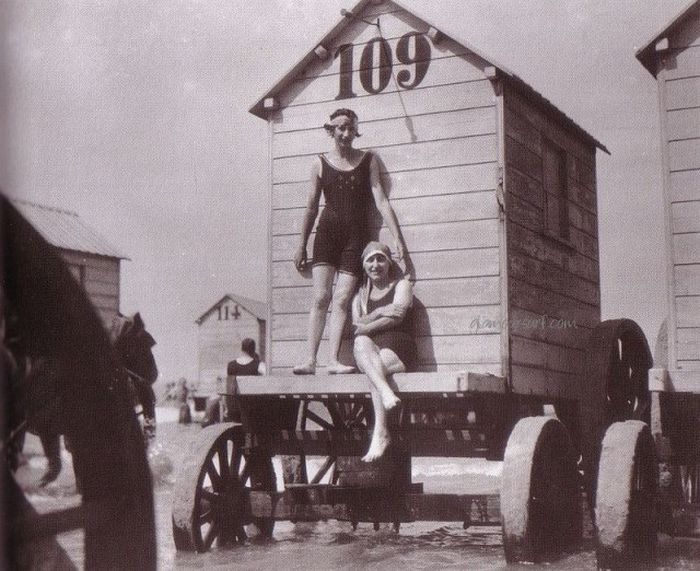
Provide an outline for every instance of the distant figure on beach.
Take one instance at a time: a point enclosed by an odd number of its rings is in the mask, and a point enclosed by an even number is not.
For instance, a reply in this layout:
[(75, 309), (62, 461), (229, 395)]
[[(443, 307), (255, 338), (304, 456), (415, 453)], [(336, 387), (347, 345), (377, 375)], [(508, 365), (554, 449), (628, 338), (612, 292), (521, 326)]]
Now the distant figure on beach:
[[(241, 351), (238, 357), (228, 363), (227, 370), (227, 376), (253, 376), (266, 374), (266, 368), (264, 363), (256, 352), (256, 344), (254, 340), (250, 338), (244, 338), (241, 344)], [(223, 401), (223, 409), (221, 412), (225, 421), (231, 421), (240, 422), (241, 419), (240, 410), (234, 398), (226, 397)], [(216, 402), (216, 410), (206, 416), (214, 422), (218, 421), (221, 416), (219, 409), (219, 400), (217, 397)], [(211, 416), (216, 414), (216, 418)]]
[[(317, 157), (312, 163), (310, 186), (301, 232), (301, 241), (293, 259), (298, 272), (306, 271), (309, 261), (307, 257), (307, 243), (318, 214), (321, 192), (325, 198), (325, 207), (319, 221), (314, 242), (312, 263), (313, 299), (309, 317), (307, 355), (305, 361), (293, 368), (293, 372), (300, 375), (315, 374), (318, 349), (325, 325), (329, 304), (331, 308), (329, 331), (329, 358), (327, 370), (330, 374), (353, 373), (354, 367), (339, 363), (339, 353), (349, 305), (362, 274), (360, 255), (369, 239), (371, 205), (375, 204), (394, 239), (399, 259), (405, 260), (406, 250), (394, 211), (385, 194), (381, 181), (378, 161), (373, 152), (354, 149), (353, 142), (359, 135), (357, 114), (349, 109), (338, 109), (332, 113), (324, 127), (334, 142), (330, 151)], [(332, 284), (337, 276), (335, 290)]]
[(241, 354), (234, 360), (229, 362), (227, 368), (227, 375), (241, 376), (258, 375), (264, 375), (266, 372), (265, 364), (261, 361), (259, 356), (256, 352), (256, 344), (254, 340), (250, 338), (244, 338), (241, 344)]
[(191, 413), (188, 402), (189, 390), (187, 384), (187, 380), (184, 378), (180, 378), (177, 383), (174, 389), (175, 395), (175, 399), (179, 405), (179, 411), (178, 424), (189, 424), (192, 422)]
[(352, 316), (355, 337), (354, 354), (357, 365), (369, 378), (375, 419), (370, 446), (362, 461), (371, 462), (382, 456), (390, 442), (387, 420), (387, 414), (399, 405), (400, 401), (389, 385), (387, 377), (392, 374), (411, 370), (415, 365), (416, 347), (411, 325), (410, 309), (413, 301), (412, 283), (392, 259), (389, 247), (379, 242), (370, 242), (364, 250), (361, 259), (367, 279), (353, 299)]

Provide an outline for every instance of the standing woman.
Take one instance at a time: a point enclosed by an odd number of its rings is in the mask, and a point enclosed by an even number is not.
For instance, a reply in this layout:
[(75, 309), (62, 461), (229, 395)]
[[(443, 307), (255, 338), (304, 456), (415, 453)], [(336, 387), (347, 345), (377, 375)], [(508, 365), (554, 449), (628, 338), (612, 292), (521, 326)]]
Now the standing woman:
[[(368, 241), (370, 211), (372, 204), (376, 205), (393, 237), (399, 260), (406, 260), (406, 250), (394, 212), (384, 192), (381, 182), (378, 162), (372, 151), (361, 151), (353, 147), (353, 140), (359, 136), (357, 115), (351, 109), (338, 109), (331, 114), (329, 122), (323, 126), (333, 140), (332, 150), (313, 161), (311, 172), (311, 184), (301, 231), (301, 241), (294, 257), (295, 266), (300, 273), (307, 267), (307, 243), (318, 213), (321, 191), (325, 199), (325, 208), (320, 218), (314, 243), (312, 271), (313, 283), (313, 301), (309, 316), (307, 356), (305, 361), (293, 369), (294, 374), (315, 374), (318, 349), (325, 325), (329, 304), (331, 308), (329, 331), (329, 349), (328, 374), (352, 373), (355, 367), (339, 363), (339, 352), (349, 304), (362, 273), (360, 254)], [(338, 275), (334, 291), (332, 284)]]
[(358, 366), (369, 378), (375, 419), (370, 446), (362, 461), (371, 462), (381, 457), (390, 443), (387, 418), (388, 412), (397, 407), (401, 402), (388, 383), (388, 375), (410, 370), (414, 367), (417, 354), (410, 313), (413, 299), (412, 284), (392, 260), (389, 248), (380, 242), (370, 242), (362, 253), (363, 267), (367, 277), (365, 283), (355, 296), (352, 306), (353, 329), (355, 334), (354, 353)]

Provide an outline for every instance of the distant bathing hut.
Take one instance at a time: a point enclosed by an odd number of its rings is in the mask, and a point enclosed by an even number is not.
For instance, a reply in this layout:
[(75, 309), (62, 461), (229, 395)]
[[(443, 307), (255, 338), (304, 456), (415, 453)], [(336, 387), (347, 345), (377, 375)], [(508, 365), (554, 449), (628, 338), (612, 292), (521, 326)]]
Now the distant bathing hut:
[(217, 395), (217, 382), (225, 381), (228, 362), (234, 359), (240, 352), (242, 339), (251, 338), (256, 342), (256, 349), (262, 360), (265, 361), (265, 347), (267, 308), (266, 303), (235, 294), (226, 294), (202, 314), (196, 321), (198, 328), (198, 374), (197, 397), (208, 397)]
[[(328, 137), (322, 125), (339, 106), (353, 109), (360, 118), (358, 148), (373, 148), (380, 161), (384, 187), (397, 214), (415, 268), (416, 330), (419, 371), (465, 370), (507, 377), (515, 393), (558, 395), (578, 379), (588, 330), (600, 322), (600, 306), (596, 174), (596, 150), (606, 148), (520, 78), (488, 57), (393, 0), (362, 0), (249, 110), (269, 123), (271, 181), (269, 331), (268, 369), (274, 376), (287, 374), (304, 353), (311, 281), (296, 271), (293, 260), (308, 190), (308, 170), (314, 156), (328, 150)], [(383, 241), (393, 243), (377, 218), (376, 232)], [(349, 341), (342, 359), (352, 363)], [(320, 359), (329, 353), (321, 343)]]
[(699, 392), (698, 375), (700, 368), (700, 1), (694, 1), (637, 52), (637, 58), (657, 80), (661, 126), (663, 189), (665, 209), (667, 276), (668, 293), (666, 330), (662, 334), (668, 341), (668, 353), (665, 362), (657, 362), (656, 366), (661, 367), (652, 378), (652, 389)]
[(120, 260), (128, 259), (95, 230), (85, 223), (76, 212), (20, 200), (12, 200), (13, 204), (44, 238), (48, 243), (57, 248), (75, 278), (84, 289), (105, 326), (109, 327), (120, 309)]

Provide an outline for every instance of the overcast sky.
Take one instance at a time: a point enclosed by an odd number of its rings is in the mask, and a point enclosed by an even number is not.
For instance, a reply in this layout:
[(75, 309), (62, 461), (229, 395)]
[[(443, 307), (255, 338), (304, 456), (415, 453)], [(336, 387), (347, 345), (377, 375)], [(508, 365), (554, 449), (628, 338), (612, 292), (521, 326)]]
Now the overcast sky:
[[(0, 0), (0, 18), (3, 65), (0, 152), (0, 186), (10, 195), (73, 210), (131, 259), (122, 264), (122, 311), (140, 310), (158, 343), (156, 354), (163, 378), (196, 377), (196, 318), (228, 291), (263, 300), (266, 292), (267, 154), (267, 123), (249, 114), (247, 109), (297, 62), (340, 18), (339, 9), (352, 8), (355, 0), (50, 0)], [(685, 0), (403, 0), (403, 5), (517, 73), (609, 148), (613, 156), (598, 154), (598, 182), (603, 318), (627, 316), (639, 321), (653, 345), (665, 308), (659, 127), (655, 82), (633, 54), (689, 3)]]

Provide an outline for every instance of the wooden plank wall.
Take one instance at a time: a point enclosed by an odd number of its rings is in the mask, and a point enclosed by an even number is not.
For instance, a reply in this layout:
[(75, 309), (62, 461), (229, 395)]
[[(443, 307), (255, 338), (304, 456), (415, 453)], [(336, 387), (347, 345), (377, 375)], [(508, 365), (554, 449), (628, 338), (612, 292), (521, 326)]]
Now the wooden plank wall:
[[(589, 332), (600, 320), (600, 305), (596, 199), (595, 148), (530, 103), (515, 90), (507, 88), (505, 94), (506, 204), (508, 256), (508, 282), (511, 373), (514, 390), (522, 394), (557, 395), (570, 395), (578, 382)], [(546, 234), (545, 223), (542, 153), (544, 139), (552, 142), (566, 153), (568, 200), (570, 227), (569, 245)]]
[[(381, 93), (370, 95), (360, 86), (358, 70), (362, 50), (377, 34), (377, 28), (356, 21), (328, 48), (332, 55), (340, 44), (354, 43), (354, 98), (335, 100), (339, 87), (339, 62), (332, 57), (309, 66), (280, 96), (282, 108), (273, 119), (273, 137), (271, 347), (272, 373), (286, 373), (304, 357), (308, 310), (312, 294), (310, 277), (297, 274), (292, 262), (305, 205), (311, 164), (317, 154), (328, 151), (332, 142), (321, 126), (337, 107), (350, 107), (359, 114), (361, 138), (355, 140), (358, 148), (373, 148), (380, 160), (384, 186), (400, 222), (416, 271), (416, 330), (421, 371), (463, 369), (501, 373), (498, 210), (495, 193), (497, 174), (495, 91), (476, 61), (465, 49), (446, 41), (436, 45), (430, 39), (432, 56), (426, 77), (415, 89), (402, 89), (400, 96), (393, 81)], [(373, 21), (380, 16), (382, 34), (395, 54), (397, 43), (404, 34), (416, 30), (426, 35), (427, 26), (388, 1), (378, 6), (370, 5), (362, 17)], [(381, 239), (391, 243), (389, 234), (375, 215), (375, 227)], [(327, 358), (327, 341), (323, 339), (318, 360), (322, 366)], [(344, 358), (351, 362), (349, 341), (344, 344)], [(313, 236), (307, 249), (311, 256)]]
[(104, 325), (109, 328), (115, 315), (119, 312), (120, 280), (120, 260), (96, 255), (67, 250), (60, 250), (62, 256), (69, 266), (75, 277), (80, 281), (98, 313)]
[(247, 337), (254, 339), (258, 348), (264, 343), (264, 332), (258, 319), (239, 305), (238, 307), (240, 315), (238, 319), (234, 319), (233, 315), (236, 305), (232, 300), (222, 302), (221, 307), (228, 306), (230, 318), (219, 320), (217, 309), (213, 310), (199, 325), (198, 335), (199, 375), (197, 391), (201, 394), (212, 394), (216, 392), (216, 383), (218, 378), (225, 378), (228, 363), (239, 355), (242, 340)]
[(672, 260), (670, 283), (673, 289), (671, 296), (675, 311), (675, 332), (671, 332), (670, 339), (675, 339), (676, 368), (700, 370), (700, 20), (691, 17), (669, 37), (669, 52), (666, 56), (664, 68), (659, 77), (663, 91), (662, 101), (666, 108), (662, 112), (667, 149), (667, 198), (669, 202)]

